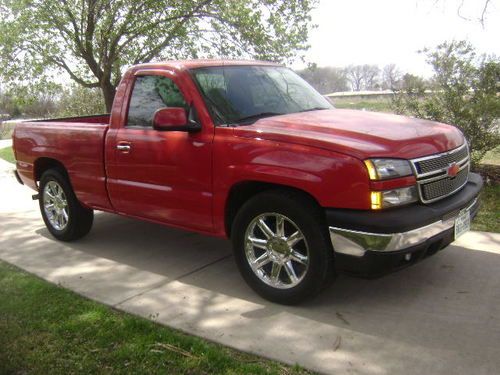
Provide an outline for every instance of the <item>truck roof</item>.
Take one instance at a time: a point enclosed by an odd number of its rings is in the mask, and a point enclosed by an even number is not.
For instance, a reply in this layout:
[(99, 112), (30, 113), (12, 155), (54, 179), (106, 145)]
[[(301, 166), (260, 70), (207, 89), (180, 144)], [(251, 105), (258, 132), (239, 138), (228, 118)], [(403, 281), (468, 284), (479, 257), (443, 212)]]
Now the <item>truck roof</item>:
[(135, 70), (143, 68), (148, 68), (171, 69), (182, 70), (205, 67), (224, 66), (243, 66), (248, 65), (271, 66), (282, 66), (282, 64), (266, 61), (255, 60), (231, 59), (194, 59), (192, 60), (175, 60), (152, 63), (140, 64), (133, 66), (132, 69)]

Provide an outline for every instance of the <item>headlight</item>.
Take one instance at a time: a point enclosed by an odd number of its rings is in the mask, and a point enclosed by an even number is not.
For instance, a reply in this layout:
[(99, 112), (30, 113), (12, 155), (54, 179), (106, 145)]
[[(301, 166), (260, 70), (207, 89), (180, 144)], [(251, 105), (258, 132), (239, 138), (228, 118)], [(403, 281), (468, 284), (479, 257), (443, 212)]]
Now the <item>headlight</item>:
[(410, 164), (407, 160), (397, 159), (369, 159), (364, 161), (365, 164), (368, 170), (369, 176), (371, 180), (381, 180), (401, 177), (408, 176), (413, 174)]
[(418, 201), (418, 195), (417, 191), (416, 186), (407, 187), (382, 191), (375, 191), (371, 192), (371, 209), (379, 209), (391, 207), (398, 206)]

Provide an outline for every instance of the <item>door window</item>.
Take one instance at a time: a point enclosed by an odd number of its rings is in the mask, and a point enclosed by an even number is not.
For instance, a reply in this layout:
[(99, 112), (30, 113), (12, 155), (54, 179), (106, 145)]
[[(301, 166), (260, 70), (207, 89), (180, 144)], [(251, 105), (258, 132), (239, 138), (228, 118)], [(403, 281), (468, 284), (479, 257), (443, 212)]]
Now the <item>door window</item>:
[(129, 106), (127, 126), (131, 126), (152, 127), (152, 122), (154, 114), (158, 109), (168, 107), (182, 107), (188, 110), (188, 106), (182, 94), (176, 84), (169, 78), (161, 76), (140, 76), (136, 78)]

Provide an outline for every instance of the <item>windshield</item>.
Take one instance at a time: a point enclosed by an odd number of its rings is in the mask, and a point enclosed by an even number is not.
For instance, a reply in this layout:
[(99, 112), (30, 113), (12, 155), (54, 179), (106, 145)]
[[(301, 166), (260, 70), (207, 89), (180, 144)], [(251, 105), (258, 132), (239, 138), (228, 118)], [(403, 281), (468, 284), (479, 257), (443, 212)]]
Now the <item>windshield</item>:
[(263, 117), (322, 109), (328, 109), (332, 108), (331, 104), (320, 94), (301, 78), (288, 68), (275, 66), (227, 66), (223, 67), (209, 67), (193, 69), (192, 73), (214, 118), (215, 124), (250, 124)]

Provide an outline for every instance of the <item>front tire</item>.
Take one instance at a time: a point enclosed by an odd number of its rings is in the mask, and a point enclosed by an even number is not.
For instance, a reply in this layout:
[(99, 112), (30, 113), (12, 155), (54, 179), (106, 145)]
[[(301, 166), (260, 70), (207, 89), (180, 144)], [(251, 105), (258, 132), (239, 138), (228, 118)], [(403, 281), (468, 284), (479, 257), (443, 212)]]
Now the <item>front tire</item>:
[(250, 287), (263, 297), (271, 301), (283, 304), (296, 304), (314, 296), (334, 278), (333, 252), (321, 209), (311, 199), (298, 193), (284, 190), (277, 190), (262, 193), (252, 198), (242, 206), (235, 218), (232, 228), (233, 249), (236, 262), (243, 277)]
[(41, 214), (47, 228), (52, 235), (57, 239), (63, 241), (72, 241), (80, 238), (86, 235), (91, 229), (93, 222), (93, 210), (82, 206), (76, 197), (70, 184), (66, 176), (57, 169), (48, 169), (42, 176), (40, 180), (39, 195), (39, 202)]

